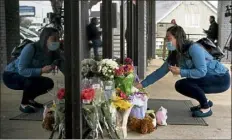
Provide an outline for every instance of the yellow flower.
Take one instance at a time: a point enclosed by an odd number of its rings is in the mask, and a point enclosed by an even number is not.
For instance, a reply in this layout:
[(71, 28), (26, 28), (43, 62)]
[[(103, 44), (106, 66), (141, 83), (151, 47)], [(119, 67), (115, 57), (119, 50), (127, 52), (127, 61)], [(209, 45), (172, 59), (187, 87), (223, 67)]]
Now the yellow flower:
[(125, 110), (129, 109), (132, 105), (129, 101), (125, 100), (124, 101), (121, 97), (117, 96), (113, 99), (113, 104), (115, 107), (120, 109), (121, 110)]

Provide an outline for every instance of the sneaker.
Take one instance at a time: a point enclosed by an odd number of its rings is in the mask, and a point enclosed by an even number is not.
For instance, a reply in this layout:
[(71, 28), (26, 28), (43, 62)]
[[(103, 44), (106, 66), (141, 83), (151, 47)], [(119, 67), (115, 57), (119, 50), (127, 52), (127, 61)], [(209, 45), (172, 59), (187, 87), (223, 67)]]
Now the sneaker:
[[(200, 110), (201, 106), (199, 104), (198, 106), (194, 106), (190, 108), (190, 111), (193, 111), (191, 112), (195, 111)], [(209, 100), (208, 103), (210, 108), (211, 107), (213, 106), (213, 102)]]
[(29, 101), (29, 105), (30, 105), (37, 108), (44, 108), (44, 105), (37, 102), (33, 100), (29, 100), (28, 103)]
[(211, 109), (207, 112), (205, 113), (201, 112), (203, 111), (197, 110), (192, 112), (192, 117), (208, 117), (212, 115), (213, 113)]
[(35, 107), (34, 107), (30, 105), (22, 105), (21, 103), (19, 110), (24, 113), (35, 113), (36, 112)]

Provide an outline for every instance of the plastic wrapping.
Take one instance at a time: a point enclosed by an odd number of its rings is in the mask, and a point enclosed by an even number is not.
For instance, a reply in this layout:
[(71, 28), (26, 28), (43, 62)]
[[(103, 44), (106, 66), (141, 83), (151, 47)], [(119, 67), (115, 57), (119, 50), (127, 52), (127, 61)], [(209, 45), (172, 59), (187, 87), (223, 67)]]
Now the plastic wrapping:
[(122, 138), (126, 138), (127, 136), (127, 126), (128, 118), (130, 114), (131, 110), (133, 107), (132, 105), (129, 109), (125, 110), (117, 110), (116, 121), (117, 122), (116, 125), (117, 123), (116, 129), (121, 139)]
[(132, 104), (134, 105), (131, 111), (130, 115), (137, 118), (138, 119), (142, 119), (146, 116), (145, 115), (147, 108), (148, 97), (144, 94), (137, 94), (135, 93), (134, 95), (130, 96)]

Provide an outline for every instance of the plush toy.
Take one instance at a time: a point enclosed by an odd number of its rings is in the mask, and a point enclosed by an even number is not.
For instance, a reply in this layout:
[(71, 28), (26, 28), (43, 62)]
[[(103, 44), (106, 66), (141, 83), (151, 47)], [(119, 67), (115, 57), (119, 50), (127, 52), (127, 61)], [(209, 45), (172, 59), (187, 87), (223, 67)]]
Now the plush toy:
[(139, 132), (141, 128), (141, 119), (139, 119), (135, 118), (137, 117), (129, 116), (128, 120), (128, 124), (127, 124), (129, 129), (133, 131)]
[(141, 133), (144, 134), (150, 133), (154, 131), (155, 128), (153, 124), (153, 119), (148, 115), (144, 116), (146, 117), (141, 121)]
[(54, 112), (55, 111), (53, 111), (48, 108), (47, 107), (46, 105), (44, 111), (43, 116), (43, 120), (42, 127), (47, 130), (52, 131), (53, 129), (53, 124), (55, 123)]
[(146, 113), (147, 114), (152, 118), (153, 122), (152, 122), (155, 128), (157, 127), (157, 124), (155, 112), (154, 110), (147, 110)]
[(159, 110), (156, 112), (156, 116), (157, 124), (160, 125), (166, 126), (167, 124), (166, 119), (167, 121), (168, 116), (167, 118), (167, 109), (165, 109), (165, 108), (161, 106)]
[(138, 132), (142, 134), (145, 134), (153, 132), (155, 128), (153, 124), (153, 120), (152, 117), (150, 117), (147, 113), (144, 119), (137, 119), (136, 117), (130, 116), (128, 120), (128, 127), (130, 130)]

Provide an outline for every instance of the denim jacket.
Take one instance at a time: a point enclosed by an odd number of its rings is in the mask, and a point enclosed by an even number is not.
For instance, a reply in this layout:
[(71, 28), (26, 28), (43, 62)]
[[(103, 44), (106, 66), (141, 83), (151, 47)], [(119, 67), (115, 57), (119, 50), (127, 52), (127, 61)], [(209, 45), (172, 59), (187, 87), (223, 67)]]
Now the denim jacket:
[[(218, 75), (225, 74), (228, 70), (223, 64), (218, 61), (213, 59), (213, 56), (208, 53), (205, 49), (198, 44), (197, 43), (193, 43), (195, 44), (192, 44), (188, 51), (188, 53), (190, 57), (182, 57), (179, 59), (180, 69), (180, 73), (181, 77), (191, 78), (196, 79), (201, 78), (205, 76), (212, 75)], [(141, 83), (144, 86), (142, 87), (146, 87), (154, 83), (160, 79), (164, 76), (169, 72), (169, 65), (167, 61), (165, 61), (163, 65), (158, 69), (146, 77)]]
[(60, 52), (54, 52), (46, 53), (43, 48), (41, 48), (39, 44), (35, 43), (36, 44), (27, 44), (23, 49), (19, 57), (10, 63), (6, 66), (5, 71), (8, 72), (17, 73), (25, 77), (34, 77), (41, 76), (41, 71), (44, 66), (52, 64), (54, 60), (61, 60), (58, 66), (62, 73), (64, 72), (64, 58), (62, 59), (59, 53)]

